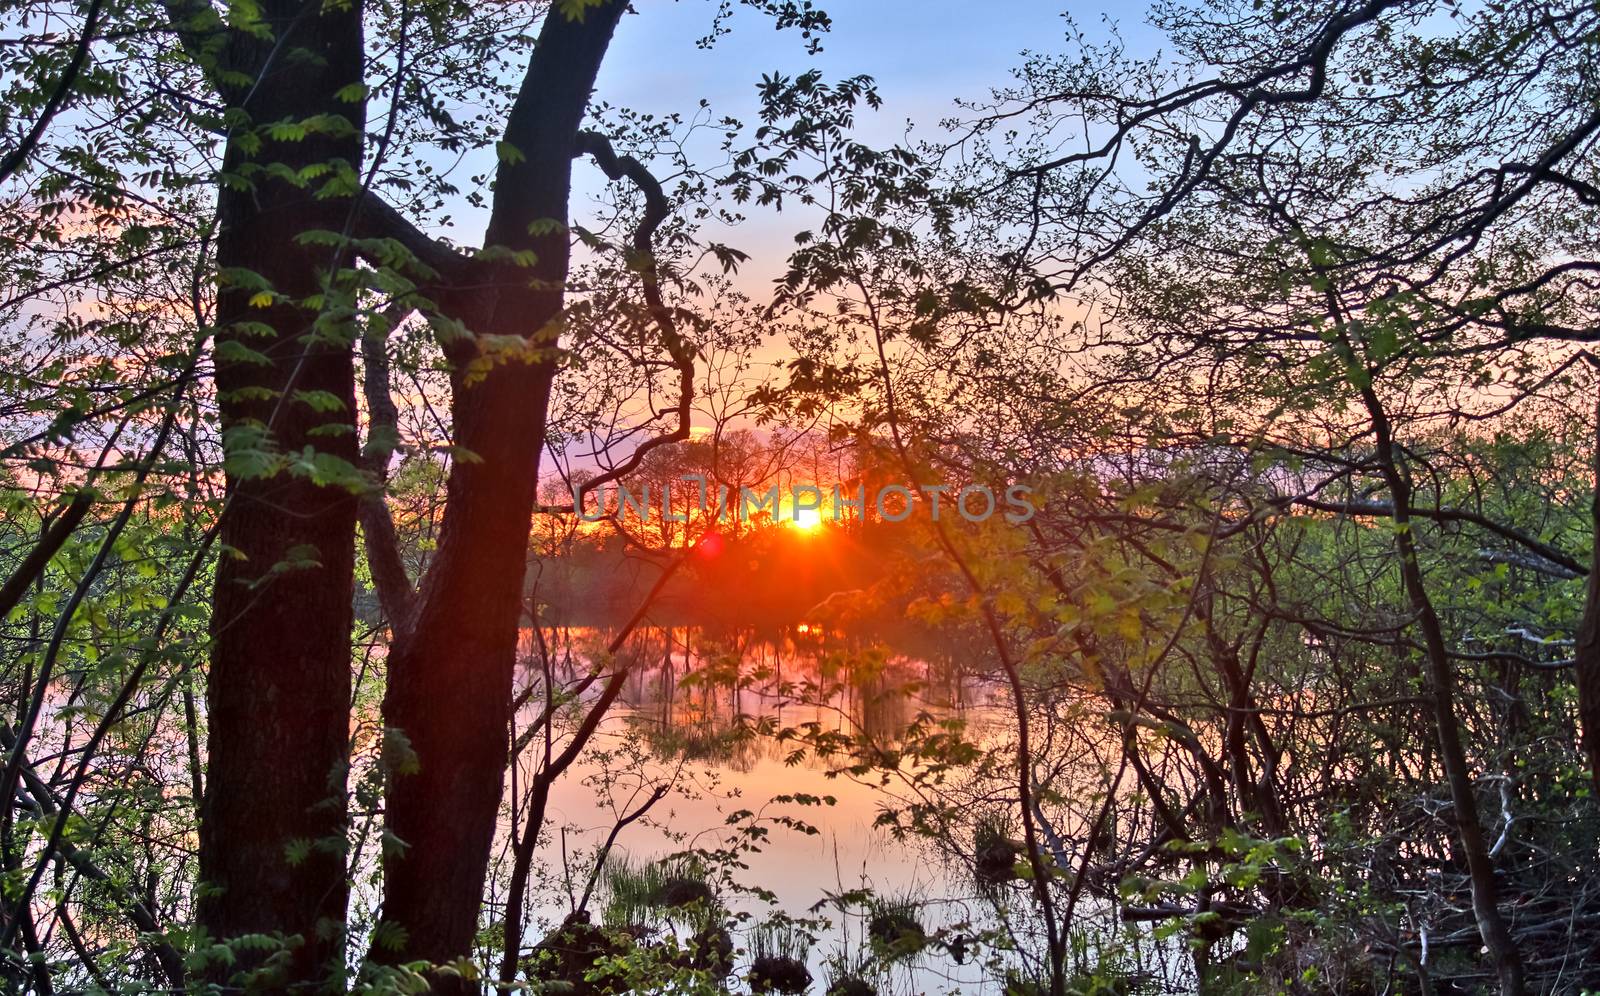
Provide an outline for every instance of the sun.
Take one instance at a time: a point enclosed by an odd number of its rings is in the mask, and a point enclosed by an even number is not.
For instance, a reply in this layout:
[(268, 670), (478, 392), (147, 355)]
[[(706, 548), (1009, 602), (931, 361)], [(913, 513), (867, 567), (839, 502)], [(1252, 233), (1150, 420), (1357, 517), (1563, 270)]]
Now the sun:
[(804, 532), (814, 531), (822, 525), (823, 520), (821, 510), (809, 508), (796, 508), (790, 520), (790, 524), (795, 528)]

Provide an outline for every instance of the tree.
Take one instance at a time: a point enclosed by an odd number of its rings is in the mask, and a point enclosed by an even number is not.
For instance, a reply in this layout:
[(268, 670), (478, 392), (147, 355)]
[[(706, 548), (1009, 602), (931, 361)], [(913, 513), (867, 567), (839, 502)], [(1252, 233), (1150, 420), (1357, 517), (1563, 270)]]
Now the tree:
[[(306, 245), (308, 233), (347, 229), (355, 204), (364, 147), (362, 5), (357, 2), (313, 9), (300, 2), (269, 3), (226, 28), (210, 6), (171, 6), (177, 28), (226, 103), (227, 136), (218, 195), (216, 384), (228, 480), (212, 606), (212, 651), (207, 687), (209, 785), (200, 816), (200, 925), (218, 940), (263, 933), (298, 939), (289, 965), (272, 965), (280, 985), (316, 981), (344, 969), (343, 927), (348, 891), (345, 863), (345, 777), (349, 723), (351, 599), (356, 511), (353, 359), (349, 311), (328, 300), (350, 291), (340, 276), (342, 248)], [(257, 960), (219, 966), (223, 978)]]
[[(252, 543), (275, 542), (245, 562), (279, 572), (315, 547), (319, 585), (253, 585), (247, 616), (286, 622), (350, 587), (346, 548), (353, 534), (355, 494), (363, 488), (350, 431), (352, 314), (369, 279), (430, 320), (449, 366), (452, 460), (438, 545), (414, 589), (403, 576), (371, 504), (365, 537), (395, 639), (388, 657), (384, 717), (396, 756), (385, 805), (384, 922), (372, 951), (378, 960), (448, 963), (470, 952), (503, 785), (527, 547), (553, 381), (561, 367), (561, 327), (571, 248), (568, 213), (573, 159), (588, 154), (611, 178), (636, 184), (645, 201), (631, 256), (663, 349), (681, 370), (674, 428), (635, 453), (687, 437), (693, 366), (658, 290), (650, 237), (671, 209), (659, 185), (636, 159), (615, 153), (605, 138), (580, 131), (596, 75), (625, 3), (558, 3), (545, 17), (503, 126), (490, 216), (481, 251), (467, 255), (428, 237), (368, 187), (360, 172), (360, 10), (330, 9), (306, 52), (294, 45), (307, 11), (290, 5), (254, 27), (263, 42), (232, 41), (266, 60), (299, 54), (331, 75), (309, 90), (267, 60), (230, 69), (251, 80), (243, 93), (286, 117), (272, 121), (307, 159), (285, 156), (283, 145), (260, 148), (276, 157), (267, 176), (287, 167), (298, 180), (330, 165), (313, 138), (325, 132), (350, 143), (313, 200), (320, 214), (245, 216), (235, 227), (242, 244), (283, 247), (293, 269), (258, 281), (223, 261), (229, 282), (248, 279), (251, 297), (315, 299), (316, 310), (284, 312), (282, 322), (301, 321), (293, 340), (311, 347), (275, 368), (277, 380), (261, 385), (262, 408), (223, 417), (233, 465), (281, 452), (292, 464), (250, 465), (262, 488), (289, 483), (305, 500), (284, 510), (293, 528), (251, 523), (235, 500), (223, 522), (230, 547), (250, 552)], [(322, 745), (298, 782), (264, 798), (300, 816), (293, 835), (264, 821), (264, 836), (301, 863), (305, 846), (335, 850), (341, 797), (326, 794), (334, 729), (343, 735), (348, 697), (348, 615), (329, 612), (327, 628), (301, 626), (302, 658), (326, 663), (326, 675), (291, 695), (253, 684), (271, 669), (238, 670), (226, 657), (239, 626), (221, 615), (211, 697), (222, 709), (213, 739), (225, 762), (230, 748), (264, 764), (287, 724), (228, 721), (227, 703), (267, 697), (315, 723), (293, 736)], [(251, 794), (247, 770), (227, 768), (206, 811), (228, 812), (228, 797)], [(228, 378), (265, 364), (229, 339), (219, 389), (235, 390)], [(333, 893), (302, 879), (285, 889), (326, 912), (342, 905)], [(808, 31), (827, 23), (821, 13), (780, 3), (770, 9)], [(236, 854), (235, 830), (212, 818), (210, 854)], [(356, 256), (375, 270), (376, 279), (339, 270)], [(293, 181), (282, 187), (291, 204), (304, 206), (306, 192)], [(217, 914), (219, 933), (231, 934), (241, 922)], [(258, 136), (234, 141), (255, 148)], [(260, 225), (288, 221), (282, 231)]]
[[(1309, 373), (1312, 384), (1283, 384), (1303, 405), (1337, 405), (1340, 388), (1350, 390), (1367, 413), (1375, 449), (1357, 460), (1381, 468), (1407, 596), (1423, 633), (1433, 714), (1485, 948), (1507, 994), (1523, 991), (1523, 974), (1481, 830), (1471, 765), (1460, 745), (1452, 652), (1435, 621), (1414, 548), (1411, 465), (1380, 392), (1380, 378), (1416, 398), (1420, 383), (1490, 382), (1492, 370), (1513, 371), (1518, 393), (1502, 412), (1573, 368), (1571, 343), (1588, 339), (1581, 274), (1591, 269), (1589, 241), (1556, 234), (1555, 217), (1589, 213), (1594, 130), (1588, 12), (1535, 3), (1457, 13), (1448, 32), (1422, 28), (1436, 8), (1426, 3), (1354, 3), (1330, 7), (1216, 5), (1165, 10), (1160, 21), (1185, 52), (1177, 63), (1127, 61), (1113, 45), (1032, 64), (1018, 87), (979, 112), (978, 135), (1032, 114), (1031, 135), (995, 174), (1025, 235), (1016, 254), (1019, 296), (1078, 290), (1101, 301), (1096, 282), (1131, 297), (1133, 313), (1161, 314), (1145, 350), (1192, 362), (1214, 349), (1218, 368), (1239, 359)], [(1145, 193), (1110, 164), (1127, 152), (1155, 177)], [(1058, 154), (1061, 132), (1082, 123), (1093, 133), (1085, 151)], [(1446, 411), (1476, 419), (1472, 404), (1446, 398)], [(1594, 692), (1580, 667), (1577, 690), (1587, 704)], [(1094, 223), (1061, 225), (1050, 220), (1075, 214)]]

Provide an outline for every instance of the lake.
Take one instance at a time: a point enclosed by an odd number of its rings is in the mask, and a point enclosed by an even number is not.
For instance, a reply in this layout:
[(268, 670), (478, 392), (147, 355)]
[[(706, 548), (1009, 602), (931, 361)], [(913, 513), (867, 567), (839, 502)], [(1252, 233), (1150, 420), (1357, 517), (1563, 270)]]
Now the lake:
[[(581, 759), (552, 788), (541, 852), (544, 887), (539, 889), (533, 943), (569, 912), (594, 866), (594, 852), (616, 825), (665, 781), (674, 787), (645, 814), (618, 832), (612, 852), (642, 864), (688, 848), (716, 849), (729, 841), (731, 816), (739, 828), (757, 821), (769, 830), (758, 851), (742, 856), (738, 880), (771, 893), (766, 897), (722, 894), (729, 908), (759, 920), (774, 908), (794, 916), (821, 915), (831, 922), (808, 952), (815, 992), (822, 992), (828, 956), (861, 949), (862, 917), (828, 905), (829, 896), (868, 887), (880, 896), (920, 898), (923, 924), (930, 930), (983, 919), (985, 907), (968, 872), (944, 863), (923, 840), (899, 840), (874, 825), (881, 810), (903, 794), (905, 786), (871, 775), (864, 781), (840, 773), (851, 757), (821, 757), (777, 736), (781, 729), (806, 729), (815, 740), (842, 733), (893, 750), (909, 722), (959, 719), (980, 743), (986, 727), (1007, 721), (978, 650), (945, 641), (894, 650), (894, 641), (805, 623), (775, 631), (709, 631), (696, 627), (640, 629), (618, 655), (630, 672), (623, 691)], [(983, 975), (972, 963), (960, 967), (942, 952), (895, 972), (884, 992), (983, 992)], [(606, 635), (598, 630), (577, 628), (544, 632), (551, 664), (568, 680), (581, 678)], [(784, 796), (826, 798), (831, 804), (773, 801)], [(525, 758), (516, 780), (525, 785), (536, 763)], [(530, 660), (541, 659), (531, 632), (524, 635)], [(535, 700), (522, 713), (526, 723), (543, 707)], [(782, 823), (798, 820), (817, 828), (814, 834)], [(588, 904), (598, 913), (603, 897)]]

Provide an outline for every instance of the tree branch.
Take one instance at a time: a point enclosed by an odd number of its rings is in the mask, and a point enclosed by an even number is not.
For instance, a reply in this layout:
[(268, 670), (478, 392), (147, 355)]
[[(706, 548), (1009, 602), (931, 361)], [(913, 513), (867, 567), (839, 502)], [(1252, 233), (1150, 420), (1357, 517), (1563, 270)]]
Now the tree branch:
[[(1409, 506), (1401, 510), (1402, 514), (1443, 522), (1447, 521), (1464, 522), (1476, 525), (1532, 551), (1552, 564), (1572, 573), (1574, 577), (1590, 574), (1589, 566), (1581, 563), (1553, 546), (1514, 528), (1506, 526), (1480, 514), (1462, 509), (1444, 507), (1428, 508)], [(1391, 518), (1396, 516), (1394, 504), (1381, 502), (1331, 502), (1307, 496), (1296, 496), (1280, 500), (1279, 504), (1292, 504), (1316, 510), (1349, 516)]]
[[(154, 954), (173, 988), (181, 991), (184, 985), (183, 957), (167, 942), (154, 939), (165, 933), (150, 907), (141, 899), (122, 890), (113, 877), (96, 863), (89, 853), (62, 839), (55, 850), (82, 875), (116, 893), (130, 921), (141, 933), (150, 937)], [(24, 762), (18, 768), (21, 779), (28, 791), (28, 799), (20, 795), (13, 801), (44, 818), (55, 817), (62, 807), (50, 786), (37, 774), (31, 764)], [(0, 744), (9, 749), (15, 745), (17, 739), (9, 725), (0, 726)]]
[[(585, 483), (585, 489), (597, 488), (631, 474), (654, 449), (689, 439), (694, 395), (695, 351), (681, 336), (672, 312), (661, 296), (659, 270), (653, 248), (653, 235), (670, 213), (670, 204), (658, 180), (632, 155), (617, 155), (608, 138), (592, 131), (581, 131), (575, 138), (574, 155), (589, 155), (609, 178), (616, 181), (626, 178), (636, 186), (645, 197), (645, 210), (632, 236), (630, 266), (639, 273), (643, 295), (679, 376), (678, 402), (676, 406), (677, 426), (670, 431), (640, 443), (623, 463), (604, 472)], [(540, 506), (539, 511), (549, 513), (576, 512), (581, 502), (576, 494), (572, 503), (566, 505)]]
[(94, 501), (94, 492), (84, 487), (49, 526), (38, 542), (12, 575), (0, 588), (0, 619), (6, 618), (19, 602), (28, 588), (43, 571), (85, 516)]
[(104, 0), (90, 0), (85, 16), (84, 27), (63, 72), (34, 125), (18, 144), (0, 160), (0, 184), (10, 178), (24, 163), (42, 138), (47, 127), (61, 109), (76, 82), (87, 59), (91, 42), (104, 5)]
[(398, 443), (398, 412), (391, 395), (390, 369), (386, 343), (388, 332), (399, 325), (411, 311), (409, 306), (391, 305), (365, 330), (361, 342), (363, 365), (363, 391), (369, 418), (368, 440), (362, 456), (363, 469), (374, 478), (375, 486), (361, 496), (359, 515), (369, 567), (382, 608), (396, 634), (410, 625), (415, 600), (415, 590), (401, 555), (396, 527), (386, 499), (389, 461)]
[(430, 277), (444, 285), (459, 282), (473, 263), (470, 257), (426, 234), (378, 194), (368, 189), (357, 202), (351, 232), (357, 239), (389, 239), (399, 244), (412, 256), (431, 271)]

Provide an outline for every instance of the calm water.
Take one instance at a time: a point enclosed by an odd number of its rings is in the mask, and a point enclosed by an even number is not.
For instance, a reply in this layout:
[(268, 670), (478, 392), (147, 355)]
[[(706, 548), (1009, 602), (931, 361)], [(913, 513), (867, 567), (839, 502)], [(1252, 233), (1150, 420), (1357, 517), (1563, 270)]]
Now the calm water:
[[(819, 627), (801, 626), (782, 631), (712, 634), (694, 628), (641, 630), (620, 655), (630, 669), (629, 683), (583, 757), (552, 789), (542, 853), (548, 886), (539, 890), (540, 935), (569, 910), (568, 890), (580, 894), (597, 848), (621, 816), (634, 810), (662, 780), (675, 787), (641, 819), (621, 830), (614, 848), (637, 862), (659, 858), (688, 847), (715, 848), (729, 840), (729, 816), (742, 811), (806, 821), (820, 831), (813, 835), (774, 824), (761, 850), (746, 857), (739, 881), (771, 891), (777, 908), (799, 917), (816, 908), (833, 922), (810, 951), (814, 990), (821, 993), (827, 956), (860, 947), (860, 920), (827, 905), (828, 894), (869, 887), (880, 895), (925, 897), (922, 919), (929, 929), (983, 917), (971, 883), (959, 869), (947, 869), (918, 841), (897, 841), (873, 823), (902, 787), (871, 776), (871, 785), (837, 774), (847, 757), (821, 758), (775, 736), (776, 729), (801, 727), (866, 737), (875, 745), (894, 747), (906, 725), (920, 714), (964, 719), (973, 738), (1005, 715), (996, 706), (997, 688), (971, 671), (972, 650), (919, 647), (916, 653), (882, 649), (882, 643)], [(983, 991), (978, 970), (955, 966), (941, 953), (897, 974), (894, 992)], [(546, 631), (549, 657), (560, 674), (582, 675), (605, 635), (589, 630)], [(729, 908), (763, 918), (772, 907), (755, 898), (723, 895)], [(774, 801), (774, 796), (803, 794), (834, 799), (827, 807)], [(589, 904), (597, 917), (604, 900)]]

